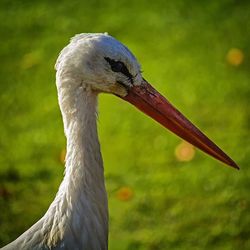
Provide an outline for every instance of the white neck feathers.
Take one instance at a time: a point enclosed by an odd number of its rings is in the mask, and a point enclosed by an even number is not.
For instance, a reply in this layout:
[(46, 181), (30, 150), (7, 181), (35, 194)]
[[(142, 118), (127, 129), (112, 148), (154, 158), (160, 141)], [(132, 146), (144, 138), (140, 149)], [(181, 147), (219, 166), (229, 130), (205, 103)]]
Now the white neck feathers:
[(65, 175), (55, 199), (51, 205), (44, 218), (44, 226), (51, 228), (46, 231), (46, 245), (55, 246), (60, 242), (60, 246), (69, 246), (72, 250), (73, 245), (86, 249), (107, 249), (108, 235), (108, 217), (107, 198), (104, 181), (104, 176), (103, 165), (97, 133), (96, 117), (97, 95), (83, 85), (80, 81), (77, 84), (78, 79), (70, 77), (65, 77), (65, 73), (62, 78), (57, 79), (59, 102), (63, 117), (65, 133), (67, 138), (67, 150)]

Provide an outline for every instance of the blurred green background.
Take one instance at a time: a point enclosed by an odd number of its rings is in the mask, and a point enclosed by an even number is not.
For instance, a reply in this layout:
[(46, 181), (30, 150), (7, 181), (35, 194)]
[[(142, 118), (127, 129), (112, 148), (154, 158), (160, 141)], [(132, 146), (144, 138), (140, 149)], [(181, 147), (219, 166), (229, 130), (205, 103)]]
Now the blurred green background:
[(109, 197), (110, 219), (110, 237), (109, 244), (111, 250), (201, 249), (250, 249), (250, 172), (249, 165), (250, 141), (249, 137), (250, 119), (249, 99), (250, 95), (250, 2), (235, 0), (205, 1), (163, 1), (53, 1), (0, 1), (1, 62), (0, 77), (0, 246), (4, 245), (18, 236), (44, 214), (53, 198), (62, 179), (65, 142), (61, 117), (57, 103), (54, 64), (59, 52), (74, 34), (85, 32), (108, 32), (129, 47), (141, 63), (145, 78), (150, 82), (231, 156), (241, 167), (240, 171), (229, 168), (189, 146), (126, 103), (111, 95), (101, 95), (99, 103), (99, 132), (105, 165), (106, 183)]

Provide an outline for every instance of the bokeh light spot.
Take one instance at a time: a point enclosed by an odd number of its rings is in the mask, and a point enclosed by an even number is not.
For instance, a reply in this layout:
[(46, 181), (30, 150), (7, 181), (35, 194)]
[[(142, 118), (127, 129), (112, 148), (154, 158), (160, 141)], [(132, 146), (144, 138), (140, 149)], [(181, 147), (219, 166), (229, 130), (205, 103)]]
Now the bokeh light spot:
[(230, 65), (237, 66), (241, 65), (242, 64), (244, 59), (244, 55), (242, 51), (243, 50), (241, 50), (237, 48), (231, 48), (228, 52), (226, 57), (227, 61)]
[(122, 187), (117, 191), (116, 195), (117, 199), (121, 200), (122, 201), (128, 201), (132, 199), (134, 195), (134, 194), (133, 190), (129, 187)]
[(32, 53), (28, 53), (24, 55), (21, 61), (21, 65), (22, 69), (27, 69), (31, 68), (36, 65), (39, 64), (40, 60), (40, 58), (39, 54), (35, 52), (30, 52)]
[(175, 149), (175, 155), (177, 160), (182, 162), (183, 161), (190, 161), (194, 158), (195, 154), (195, 150), (194, 146), (184, 141), (182, 141)]

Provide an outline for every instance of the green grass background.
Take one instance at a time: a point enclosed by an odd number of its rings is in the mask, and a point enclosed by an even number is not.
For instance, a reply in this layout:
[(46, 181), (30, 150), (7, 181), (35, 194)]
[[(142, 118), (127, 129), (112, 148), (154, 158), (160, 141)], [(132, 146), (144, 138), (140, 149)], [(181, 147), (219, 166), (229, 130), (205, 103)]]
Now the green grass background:
[[(12, 1), (0, 0), (0, 34), (1, 38), (0, 55), (1, 59), (0, 76), (0, 245), (2, 246), (15, 238), (42, 216), (53, 199), (63, 175), (64, 167), (59, 157), (65, 146), (62, 122), (57, 102), (54, 65), (57, 55), (74, 34), (85, 32), (108, 32), (127, 45), (133, 52), (141, 63), (145, 78), (150, 82), (229, 154), (241, 167), (240, 172), (227, 167), (198, 151), (191, 162), (178, 162), (173, 151), (182, 140), (173, 135), (126, 103), (111, 95), (101, 95), (99, 103), (99, 132), (105, 165), (106, 183), (109, 197), (110, 219), (110, 231), (109, 244), (111, 250), (202, 249), (250, 249), (250, 171), (249, 167), (250, 141), (249, 137), (250, 119), (250, 81), (250, 2), (241, 0), (195, 1), (169, 1), (127, 1)], [(244, 54), (244, 62), (237, 67), (230, 65), (225, 59), (230, 48), (240, 48)], [(127, 201), (121, 201), (116, 192), (123, 187), (129, 187), (133, 192), (133, 197)]]

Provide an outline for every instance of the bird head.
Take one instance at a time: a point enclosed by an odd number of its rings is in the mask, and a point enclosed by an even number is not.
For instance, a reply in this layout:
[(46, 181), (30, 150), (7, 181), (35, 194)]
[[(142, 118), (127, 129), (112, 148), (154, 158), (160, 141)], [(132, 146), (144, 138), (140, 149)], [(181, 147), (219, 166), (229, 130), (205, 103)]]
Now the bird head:
[(139, 63), (135, 57), (128, 48), (111, 36), (104, 34), (98, 33), (96, 34), (80, 34), (72, 38), (70, 44), (64, 48), (59, 57), (56, 64), (56, 68), (58, 72), (63, 71), (65, 63), (67, 65), (68, 73), (76, 75), (82, 80), (76, 84), (84, 84), (85, 87), (91, 89), (91, 91), (111, 93), (130, 103), (146, 114), (177, 135), (213, 157), (228, 165), (237, 169), (239, 168), (235, 162), (204, 134), (193, 124), (164, 97), (156, 90), (142, 77)]
[(82, 75), (84, 85), (89, 87), (94, 91), (112, 93), (121, 96), (127, 95), (127, 91), (130, 87), (142, 84), (142, 79), (140, 66), (136, 58), (129, 50), (129, 49), (113, 37), (106, 34), (98, 33), (96, 34), (80, 34), (72, 38), (70, 43), (61, 53), (56, 64), (56, 69), (63, 67), (62, 63), (67, 64), (67, 68), (75, 72), (79, 75)]

